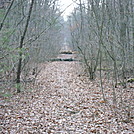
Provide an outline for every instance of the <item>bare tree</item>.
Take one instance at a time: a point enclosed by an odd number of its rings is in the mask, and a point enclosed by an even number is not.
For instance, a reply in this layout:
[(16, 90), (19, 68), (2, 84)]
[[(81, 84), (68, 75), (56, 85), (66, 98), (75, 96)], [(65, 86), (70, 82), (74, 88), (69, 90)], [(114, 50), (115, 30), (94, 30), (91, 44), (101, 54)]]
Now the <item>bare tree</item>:
[(20, 48), (19, 56), (19, 60), (17, 73), (17, 77), (16, 81), (17, 85), (17, 91), (19, 94), (20, 90), (20, 77), (21, 73), (22, 61), (22, 50), (21, 50), (23, 47), (23, 45), (26, 34), (30, 20), (31, 15), (34, 3), (34, 0), (32, 0), (30, 6), (27, 19), (26, 22), (23, 33), (22, 34), (20, 41), (20, 43), (19, 50)]

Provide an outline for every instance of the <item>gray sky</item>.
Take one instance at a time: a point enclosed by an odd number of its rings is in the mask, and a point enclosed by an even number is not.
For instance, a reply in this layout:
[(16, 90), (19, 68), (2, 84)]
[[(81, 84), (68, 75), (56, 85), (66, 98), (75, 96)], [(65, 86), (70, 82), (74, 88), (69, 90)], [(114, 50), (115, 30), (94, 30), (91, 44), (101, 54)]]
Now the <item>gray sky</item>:
[[(74, 4), (72, 4), (73, 3), (72, 0), (60, 0), (60, 4), (62, 7), (61, 7), (62, 10), (66, 9), (66, 11), (64, 12), (63, 16), (64, 16), (64, 19), (66, 19), (67, 17), (72, 11), (74, 7)], [(70, 4), (71, 4), (71, 5)], [(69, 5), (70, 5), (70, 6)], [(69, 6), (69, 7), (68, 6)], [(68, 7), (68, 8), (67, 7)], [(67, 9), (66, 8), (67, 8)]]

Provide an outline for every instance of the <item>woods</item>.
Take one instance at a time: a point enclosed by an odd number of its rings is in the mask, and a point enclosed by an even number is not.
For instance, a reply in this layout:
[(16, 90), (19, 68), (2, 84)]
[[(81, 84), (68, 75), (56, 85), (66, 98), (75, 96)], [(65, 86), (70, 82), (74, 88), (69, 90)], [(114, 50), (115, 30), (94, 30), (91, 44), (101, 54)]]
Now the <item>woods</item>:
[[(79, 51), (84, 67), (90, 79), (96, 79), (96, 77), (99, 77), (100, 86), (104, 101), (107, 101), (107, 90), (107, 85), (111, 84), (111, 92), (113, 92), (113, 104), (121, 110), (127, 110), (126, 114), (132, 110), (126, 108), (131, 107), (129, 101), (127, 103), (125, 102), (129, 99), (127, 94), (124, 93), (130, 88), (128, 83), (129, 79), (133, 79), (134, 75), (134, 18), (133, 14), (134, 8), (134, 1), (130, 0), (92, 0), (82, 1), (80, 0), (76, 2), (77, 6), (74, 11), (69, 17), (68, 22), (71, 34), (71, 42), (74, 49), (75, 50)], [(121, 106), (126, 105), (125, 109)], [(129, 93), (133, 95), (133, 91)], [(129, 115), (127, 119), (129, 121)], [(118, 98), (119, 93), (120, 97)], [(121, 103), (121, 105), (118, 104)], [(99, 75), (98, 73), (99, 70)]]
[(132, 0), (122, 1), (116, 0), (112, 1), (108, 0), (94, 0), (84, 1), (83, 4), (81, 0), (77, 3), (78, 7), (75, 8), (75, 10), (69, 18), (68, 22), (70, 25), (71, 37), (72, 41), (72, 45), (76, 44), (74, 49), (79, 49), (91, 79), (93, 79), (93, 76), (92, 76), (95, 72), (97, 68), (101, 64), (101, 68), (112, 69), (114, 74), (115, 84), (117, 84), (116, 82), (119, 77), (117, 76), (121, 75), (122, 76), (121, 80), (125, 85), (125, 80), (129, 77), (133, 77), (133, 72), (134, 48), (133, 43), (134, 39), (133, 26), (133, 4), (134, 4)]
[[(1, 33), (1, 57), (0, 55), (1, 63), (1, 82), (4, 81), (6, 85), (10, 83), (12, 86), (12, 82), (16, 81), (17, 85), (17, 92), (20, 92), (21, 85), (20, 81), (26, 81), (34, 69), (34, 71), (37, 71), (34, 73), (38, 73), (38, 64), (41, 62), (45, 62), (45, 60), (54, 56), (58, 53), (62, 39), (61, 33), (61, 27), (63, 22), (62, 17), (60, 17), (61, 13), (57, 8), (58, 1), (41, 1), (43, 0), (36, 1), (32, 1), (30, 2), (26, 0), (24, 1), (20, 0), (16, 1), (12, 0), (12, 1), (5, 2), (2, 4), (4, 4), (0, 10), (1, 17), (1, 25), (0, 29)], [(7, 7), (3, 6), (5, 5), (8, 4), (8, 6)]]
[(134, 132), (133, 126), (134, 116), (134, 92), (133, 94), (134, 86), (134, 0), (74, 0), (66, 7), (69, 8), (73, 3), (75, 6), (69, 16), (63, 16), (67, 9), (63, 9), (59, 0), (1, 0), (0, 3), (0, 109), (0, 119), (1, 123), (0, 128), (0, 132), (5, 133), (37, 133), (41, 134), (58, 133), (62, 134), (67, 133), (83, 133), (87, 134), (91, 133), (106, 134), (125, 134)]

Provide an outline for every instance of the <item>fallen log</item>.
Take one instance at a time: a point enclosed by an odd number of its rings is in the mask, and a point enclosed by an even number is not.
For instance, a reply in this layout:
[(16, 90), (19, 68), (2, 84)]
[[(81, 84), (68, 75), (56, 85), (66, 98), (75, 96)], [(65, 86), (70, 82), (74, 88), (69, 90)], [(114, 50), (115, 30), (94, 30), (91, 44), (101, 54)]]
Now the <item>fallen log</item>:
[(65, 59), (58, 58), (54, 59), (49, 59), (48, 61), (54, 62), (55, 61), (78, 61), (80, 60), (72, 59), (73, 58)]
[(73, 52), (69, 51), (64, 51), (60, 52), (60, 54), (73, 54)]

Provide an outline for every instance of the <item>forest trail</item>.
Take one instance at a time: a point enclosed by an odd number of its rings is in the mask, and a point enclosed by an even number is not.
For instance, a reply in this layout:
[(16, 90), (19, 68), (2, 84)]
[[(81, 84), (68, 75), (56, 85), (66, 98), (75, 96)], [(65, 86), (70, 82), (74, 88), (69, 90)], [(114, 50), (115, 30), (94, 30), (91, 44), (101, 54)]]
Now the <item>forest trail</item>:
[[(91, 82), (83, 76), (80, 76), (80, 67), (79, 62), (75, 61), (67, 62), (69, 61), (56, 61), (54, 62), (49, 62), (41, 72), (38, 78), (38, 83), (40, 84), (40, 88), (36, 90), (29, 92), (19, 94), (14, 96), (2, 107), (1, 114), (0, 118), (2, 122), (0, 129), (1, 134), (90, 134), (94, 133), (102, 134), (106, 134), (110, 132), (113, 134), (119, 132), (118, 127), (122, 127), (118, 124), (112, 119), (113, 115), (102, 106), (106, 105), (100, 100), (102, 96), (99, 88), (99, 84)], [(76, 56), (72, 54), (62, 54), (57, 57), (62, 58), (73, 58)], [(126, 128), (120, 128), (120, 130), (127, 130), (127, 125)], [(132, 130), (132, 125), (130, 129)]]

